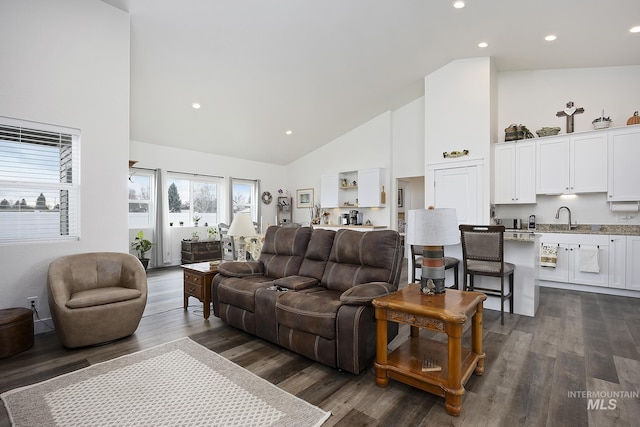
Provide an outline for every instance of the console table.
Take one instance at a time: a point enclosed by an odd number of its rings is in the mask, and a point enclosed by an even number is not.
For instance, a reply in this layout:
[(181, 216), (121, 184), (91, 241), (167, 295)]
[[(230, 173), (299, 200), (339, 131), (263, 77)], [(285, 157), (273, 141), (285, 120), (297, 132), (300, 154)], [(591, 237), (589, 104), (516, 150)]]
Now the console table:
[[(430, 296), (421, 294), (419, 284), (412, 284), (392, 294), (373, 300), (377, 325), (376, 361), (375, 365), (377, 386), (387, 386), (389, 377), (394, 379), (445, 398), (445, 406), (448, 413), (455, 416), (461, 413), (461, 403), (464, 387), (472, 372), (480, 376), (484, 371), (484, 354), (482, 350), (482, 323), (483, 301), (487, 299), (486, 294), (448, 289), (442, 294)], [(387, 320), (412, 326), (409, 339), (388, 355), (387, 346)], [(447, 344), (419, 336), (419, 328), (448, 334)], [(463, 325), (472, 318), (471, 335), (471, 349), (462, 348)], [(441, 371), (423, 372), (423, 362), (427, 358), (441, 365)]]

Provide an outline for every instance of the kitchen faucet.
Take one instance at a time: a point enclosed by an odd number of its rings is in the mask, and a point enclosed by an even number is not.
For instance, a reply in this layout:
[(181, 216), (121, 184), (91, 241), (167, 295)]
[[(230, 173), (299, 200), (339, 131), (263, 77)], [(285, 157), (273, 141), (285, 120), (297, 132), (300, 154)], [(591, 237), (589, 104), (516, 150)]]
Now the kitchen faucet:
[(576, 227), (577, 226), (572, 225), (571, 216), (571, 211), (569, 207), (565, 206), (561, 206), (557, 211), (555, 217), (555, 219), (559, 219), (559, 214), (561, 209), (566, 209), (568, 213), (568, 220), (569, 230)]

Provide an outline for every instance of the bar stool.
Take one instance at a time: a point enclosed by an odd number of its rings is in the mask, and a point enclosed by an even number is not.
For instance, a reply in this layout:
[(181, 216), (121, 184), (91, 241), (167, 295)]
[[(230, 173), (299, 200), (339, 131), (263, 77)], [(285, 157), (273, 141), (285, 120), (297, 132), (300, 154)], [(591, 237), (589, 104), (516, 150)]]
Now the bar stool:
[[(420, 282), (420, 279), (416, 277), (416, 270), (422, 268), (422, 246), (416, 245), (411, 245), (410, 249), (413, 262), (412, 282)], [(459, 259), (452, 257), (445, 257), (445, 270), (452, 268), (454, 269), (454, 285), (449, 288), (455, 289), (459, 289)]]
[[(480, 291), (488, 295), (501, 297), (501, 324), (504, 325), (504, 302), (509, 301), (510, 314), (514, 312), (514, 276), (515, 264), (504, 262), (504, 226), (464, 225), (459, 226), (461, 233), (461, 240), (463, 255), (463, 290)], [(476, 275), (481, 276), (500, 277), (500, 288), (474, 287), (474, 279)], [(505, 275), (509, 277), (509, 291), (505, 293), (504, 279)], [(467, 287), (467, 274), (471, 278)]]

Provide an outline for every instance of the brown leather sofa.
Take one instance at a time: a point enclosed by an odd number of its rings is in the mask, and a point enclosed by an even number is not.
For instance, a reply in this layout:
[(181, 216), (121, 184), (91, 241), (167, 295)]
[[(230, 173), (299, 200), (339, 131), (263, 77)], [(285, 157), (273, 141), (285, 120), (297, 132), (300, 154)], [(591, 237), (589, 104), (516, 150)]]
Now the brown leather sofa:
[(99, 344), (125, 337), (133, 334), (139, 325), (147, 300), (147, 277), (143, 266), (135, 256), (125, 253), (97, 252), (64, 256), (55, 260), (50, 264), (48, 272), (48, 294), (49, 304), (56, 331), (63, 345), (70, 348)]
[[(375, 356), (375, 319), (372, 299), (397, 291), (402, 261), (402, 248), (399, 234), (391, 230), (364, 232), (343, 229), (338, 231), (318, 229), (308, 227), (288, 228), (273, 226), (267, 230), (259, 261), (241, 262), (229, 262), (221, 264), (212, 283), (214, 314), (224, 322), (329, 366), (357, 374), (370, 365)], [(389, 341), (397, 334), (397, 323), (389, 323)]]

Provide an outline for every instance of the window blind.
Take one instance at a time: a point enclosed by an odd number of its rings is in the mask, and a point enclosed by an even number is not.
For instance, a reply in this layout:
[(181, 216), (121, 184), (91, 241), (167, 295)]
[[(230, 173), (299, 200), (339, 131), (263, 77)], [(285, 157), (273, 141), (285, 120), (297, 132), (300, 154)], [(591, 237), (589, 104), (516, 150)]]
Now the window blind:
[(33, 241), (72, 239), (79, 237), (79, 144), (80, 134), (79, 130), (0, 117), (0, 242)]

